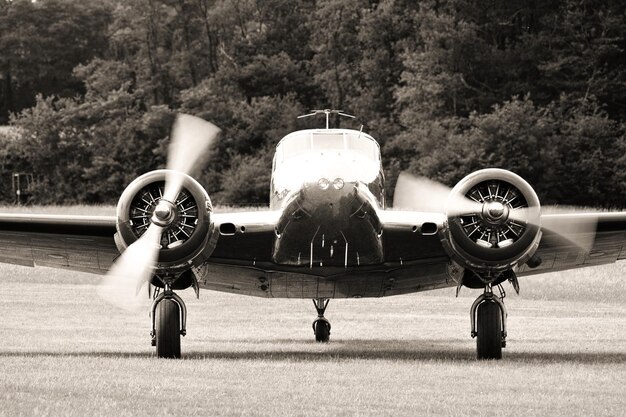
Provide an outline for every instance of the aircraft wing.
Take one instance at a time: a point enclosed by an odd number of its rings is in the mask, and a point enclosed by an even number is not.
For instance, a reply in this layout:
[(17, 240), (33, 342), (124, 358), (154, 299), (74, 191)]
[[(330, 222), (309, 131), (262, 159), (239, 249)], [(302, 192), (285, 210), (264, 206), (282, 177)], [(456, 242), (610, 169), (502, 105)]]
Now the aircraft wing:
[[(0, 213), (0, 263), (61, 268), (100, 274), (106, 273), (119, 254), (113, 238), (115, 231), (115, 216), (90, 216)], [(543, 215), (551, 225), (589, 224), (592, 218), (593, 229), (583, 229), (570, 235), (571, 241), (547, 229), (542, 230), (543, 235), (536, 253), (543, 261), (536, 269), (523, 265), (516, 270), (521, 275), (540, 273), (615, 262), (626, 258), (626, 212), (614, 213), (588, 213)], [(254, 211), (250, 212), (215, 213), (212, 218), (220, 235), (210, 260), (231, 264), (270, 261), (274, 236), (274, 228), (280, 213), (275, 211)], [(435, 226), (440, 230), (446, 218), (443, 214), (399, 211), (384, 211), (379, 213), (383, 225), (386, 260), (404, 262), (424, 260), (445, 261), (448, 256), (444, 250), (438, 234), (421, 228)], [(574, 242), (590, 241), (587, 249)]]
[[(114, 239), (116, 231), (116, 216), (55, 215), (43, 214), (14, 214), (0, 213), (0, 263), (16, 264), (26, 266), (42, 266), (75, 270), (99, 274), (105, 274), (119, 255)], [(240, 261), (270, 261), (271, 255), (274, 229), (279, 213), (270, 211), (255, 211), (251, 212), (215, 213), (212, 217), (216, 228), (220, 233), (212, 258)]]
[[(532, 268), (525, 264), (517, 267), (518, 275), (527, 275), (611, 263), (626, 259), (626, 212), (582, 213), (548, 214), (542, 216), (542, 221), (548, 228), (542, 228), (542, 236), (536, 254), (543, 260), (538, 267)], [(419, 229), (423, 224), (436, 224), (439, 231), (443, 225), (446, 217), (440, 214), (403, 211), (384, 211), (380, 213), (386, 239), (385, 252), (387, 260), (401, 260), (406, 261), (442, 257), (446, 256), (438, 234), (426, 235)], [(568, 232), (564, 235), (558, 232), (564, 230)]]
[[(626, 259), (626, 212), (604, 213), (586, 213), (549, 214), (542, 216), (542, 223), (549, 225), (550, 229), (542, 228), (543, 235), (536, 253), (542, 260), (541, 264), (534, 269), (524, 265), (518, 268), (519, 275), (523, 275), (562, 270), (594, 265), (613, 263), (619, 260)], [(569, 230), (565, 237), (559, 235), (554, 230)]]
[(270, 261), (272, 257), (272, 252), (275, 228), (281, 213), (280, 211), (250, 211), (246, 212), (215, 213), (211, 216), (220, 235), (215, 248), (210, 259), (244, 261)]
[(449, 257), (444, 250), (437, 232), (442, 229), (445, 219), (445, 215), (437, 213), (416, 212), (385, 210), (378, 213), (383, 229), (383, 236), (385, 259), (389, 261), (400, 261), (400, 262), (417, 260), (438, 259), (447, 262)]
[(1, 213), (0, 218), (0, 262), (28, 266), (43, 266), (76, 270), (94, 273), (103, 274), (107, 272), (113, 261), (119, 254), (114, 241), (116, 217), (112, 216), (83, 216), (61, 215), (31, 214), (13, 214)]

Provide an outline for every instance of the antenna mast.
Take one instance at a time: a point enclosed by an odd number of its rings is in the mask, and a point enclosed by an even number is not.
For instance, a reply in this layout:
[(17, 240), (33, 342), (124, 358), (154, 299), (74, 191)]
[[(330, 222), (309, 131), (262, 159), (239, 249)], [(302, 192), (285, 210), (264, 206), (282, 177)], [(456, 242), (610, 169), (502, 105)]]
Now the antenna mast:
[(351, 118), (357, 118), (354, 116), (346, 113), (342, 110), (324, 109), (319, 109), (315, 110), (312, 110), (311, 113), (299, 116), (298, 115), (298, 119), (303, 118), (305, 118), (321, 114), (324, 114), (326, 119), (326, 129), (329, 129), (329, 118), (330, 114), (337, 114), (337, 115), (346, 117)]

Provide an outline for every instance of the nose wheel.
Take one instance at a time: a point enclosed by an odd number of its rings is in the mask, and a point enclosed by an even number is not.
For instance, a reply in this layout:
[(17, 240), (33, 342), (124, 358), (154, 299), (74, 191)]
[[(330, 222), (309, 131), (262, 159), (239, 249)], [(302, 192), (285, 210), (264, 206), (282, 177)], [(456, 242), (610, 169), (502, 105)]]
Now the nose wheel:
[(312, 327), (315, 335), (316, 342), (325, 343), (329, 342), (331, 326), (330, 322), (324, 317), (325, 310), (329, 302), (329, 299), (323, 298), (313, 299), (313, 302), (318, 314), (317, 319), (313, 323)]

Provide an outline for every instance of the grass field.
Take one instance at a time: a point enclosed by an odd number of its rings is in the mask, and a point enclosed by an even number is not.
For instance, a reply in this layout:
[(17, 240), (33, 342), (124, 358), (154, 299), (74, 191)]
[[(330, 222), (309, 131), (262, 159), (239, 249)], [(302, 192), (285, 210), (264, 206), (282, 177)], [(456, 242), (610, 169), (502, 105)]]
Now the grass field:
[(527, 278), (522, 281), (522, 296), (509, 295), (509, 344), (501, 361), (476, 362), (474, 341), (469, 337), (469, 306), (477, 294), (464, 290), (458, 300), (450, 290), (383, 299), (333, 300), (326, 313), (333, 325), (330, 345), (314, 344), (311, 323), (315, 315), (311, 300), (268, 300), (205, 292), (196, 301), (191, 291), (182, 292), (189, 309), (188, 336), (183, 339), (183, 360), (158, 360), (149, 344), (147, 313), (130, 314), (111, 307), (97, 297), (95, 290), (99, 277), (50, 269), (1, 266), (2, 281), (0, 311), (0, 415), (138, 416), (179, 415), (227, 416), (489, 416), (530, 415), (573, 416), (580, 415), (609, 416), (626, 415), (626, 280), (622, 264), (574, 272)]

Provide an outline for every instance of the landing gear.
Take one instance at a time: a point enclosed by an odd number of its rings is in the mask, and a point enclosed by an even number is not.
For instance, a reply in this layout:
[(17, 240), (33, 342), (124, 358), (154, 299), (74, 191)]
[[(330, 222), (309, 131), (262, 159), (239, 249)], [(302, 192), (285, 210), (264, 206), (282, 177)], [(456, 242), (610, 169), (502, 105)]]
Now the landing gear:
[(186, 307), (182, 299), (176, 294), (172, 290), (169, 284), (165, 284), (163, 292), (155, 292), (154, 299), (151, 310), (152, 324), (151, 338), (152, 336), (152, 345), (156, 347), (157, 357), (164, 358), (181, 358), (181, 350), (180, 337), (186, 335), (186, 318), (187, 314)]
[(317, 311), (318, 315), (317, 319), (313, 323), (313, 329), (315, 336), (316, 342), (327, 343), (329, 342), (331, 326), (330, 322), (324, 317), (325, 310), (329, 302), (329, 299), (323, 298), (319, 298), (317, 299), (313, 299), (313, 302)]
[(179, 307), (173, 300), (165, 299), (158, 304), (156, 312), (156, 351), (158, 357), (167, 358), (180, 358), (181, 354), (180, 333), (179, 328), (180, 320)]
[(471, 318), (471, 336), (477, 338), (477, 359), (502, 359), (502, 348), (506, 346), (506, 335), (507, 337), (506, 325), (507, 311), (502, 301), (505, 296), (504, 290), (499, 286), (501, 297), (493, 295), (491, 283), (485, 287), (485, 292), (475, 300), (470, 310)]

